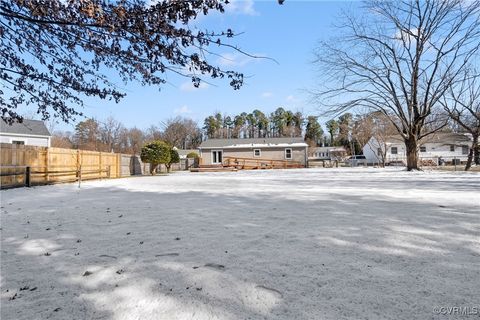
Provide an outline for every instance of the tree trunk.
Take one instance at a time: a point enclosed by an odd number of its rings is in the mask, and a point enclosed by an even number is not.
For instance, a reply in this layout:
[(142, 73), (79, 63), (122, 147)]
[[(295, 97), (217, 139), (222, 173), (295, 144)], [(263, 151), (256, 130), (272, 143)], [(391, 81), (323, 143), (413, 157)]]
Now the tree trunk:
[(418, 165), (419, 160), (418, 153), (418, 141), (416, 136), (409, 136), (405, 141), (406, 148), (407, 166), (407, 171), (417, 170), (421, 170), (420, 169)]
[(156, 171), (156, 169), (158, 165), (154, 164), (151, 163), (150, 166), (150, 171), (151, 175), (155, 175)]
[(475, 163), (477, 166), (479, 163), (479, 154), (478, 139), (479, 139), (478, 135), (473, 135), (473, 140), (472, 145), (470, 149), (465, 168), (465, 171), (468, 171), (471, 167), (472, 163)]
[(474, 134), (473, 137), (473, 148), (474, 154), (473, 159), (474, 157), (474, 162), (476, 165), (480, 165), (480, 151), (479, 140), (479, 136), (478, 134)]
[(465, 171), (468, 171), (471, 167), (474, 155), (474, 146), (473, 144), (471, 148), (470, 148), (467, 160), (465, 167)]

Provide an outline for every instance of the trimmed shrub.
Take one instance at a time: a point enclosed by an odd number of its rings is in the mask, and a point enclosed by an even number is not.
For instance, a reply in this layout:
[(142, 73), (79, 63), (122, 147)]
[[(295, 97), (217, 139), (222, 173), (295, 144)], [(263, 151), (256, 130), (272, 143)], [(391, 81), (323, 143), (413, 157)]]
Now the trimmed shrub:
[(163, 164), (167, 165), (171, 160), (171, 147), (166, 143), (162, 141), (158, 140), (149, 143), (142, 147), (141, 152), (141, 160), (146, 163), (150, 163), (150, 172), (153, 176), (156, 172), (157, 165)]

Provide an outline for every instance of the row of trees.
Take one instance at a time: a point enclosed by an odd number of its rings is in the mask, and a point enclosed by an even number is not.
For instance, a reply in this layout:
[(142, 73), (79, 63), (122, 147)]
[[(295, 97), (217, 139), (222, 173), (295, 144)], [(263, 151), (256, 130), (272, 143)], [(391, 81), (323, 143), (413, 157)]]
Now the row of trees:
[(301, 112), (295, 112), (279, 107), (275, 111), (268, 115), (257, 109), (254, 110), (250, 113), (243, 112), (235, 116), (231, 116), (218, 112), (213, 115), (207, 117), (204, 121), (204, 127), (205, 133), (208, 138), (254, 138), (277, 137), (298, 137), (302, 135), (303, 126), (305, 121), (304, 116)]
[(153, 125), (145, 130), (135, 128), (126, 128), (123, 124), (112, 117), (102, 120), (90, 118), (80, 122), (76, 125), (74, 132), (54, 132), (51, 146), (67, 148), (78, 148), (88, 150), (111, 152), (118, 152), (138, 154), (145, 143), (149, 141), (161, 140), (179, 149), (196, 149), (205, 138), (242, 138), (265, 137), (300, 137), (304, 134), (305, 139), (311, 146), (324, 145), (323, 130), (316, 116), (309, 116), (305, 118), (301, 112), (293, 112), (279, 108), (268, 117), (263, 112), (256, 110), (249, 114), (245, 113), (232, 117), (218, 113), (205, 119), (203, 131), (194, 120), (182, 117), (171, 118), (158, 126)]
[(257, 109), (254, 110), (250, 113), (243, 112), (235, 116), (231, 116), (218, 112), (204, 119), (204, 128), (205, 138), (256, 138), (279, 137), (304, 137), (305, 140), (311, 147), (324, 145), (329, 143), (324, 138), (324, 133), (323, 129), (318, 121), (318, 116), (306, 116), (300, 111), (294, 112), (280, 107), (268, 115)]
[(75, 132), (54, 132), (52, 139), (52, 146), (56, 147), (71, 148), (77, 148), (87, 150), (135, 154), (139, 154), (144, 144), (150, 141), (161, 140), (174, 147), (181, 149), (196, 149), (202, 140), (202, 133), (196, 122), (190, 119), (181, 117), (172, 118), (157, 126), (153, 125), (146, 130), (142, 130), (138, 128), (127, 128), (120, 122), (112, 117), (110, 117), (102, 121), (97, 119), (87, 119), (78, 123), (75, 127)]

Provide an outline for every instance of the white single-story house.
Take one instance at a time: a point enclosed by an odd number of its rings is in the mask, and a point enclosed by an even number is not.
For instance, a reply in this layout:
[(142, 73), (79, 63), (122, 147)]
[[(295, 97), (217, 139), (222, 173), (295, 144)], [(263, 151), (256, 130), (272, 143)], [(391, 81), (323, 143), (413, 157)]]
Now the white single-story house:
[(308, 159), (313, 161), (318, 160), (337, 160), (339, 161), (345, 158), (347, 154), (347, 150), (343, 147), (338, 147), (333, 146), (329, 147), (319, 147), (311, 148), (309, 149), (309, 153), (310, 155)]
[(25, 120), (21, 123), (14, 123), (11, 125), (0, 119), (0, 143), (7, 143), (21, 145), (26, 145), (46, 147), (50, 147), (51, 141), (51, 135), (49, 131), (45, 125), (43, 121), (37, 120)]
[[(436, 134), (428, 136), (421, 140), (419, 146), (419, 156), (420, 160), (428, 161), (430, 160), (439, 165), (441, 161), (450, 162), (454, 161), (461, 162), (465, 162), (468, 156), (472, 141), (471, 135), (460, 133), (436, 133)], [(386, 164), (406, 162), (406, 149), (404, 141), (400, 135), (388, 136), (384, 141), (379, 142), (376, 138), (372, 137), (363, 148), (363, 152), (369, 164), (381, 163), (384, 155)]]
[(261, 138), (239, 139), (209, 139), (203, 142), (199, 147), (200, 156), (202, 165), (218, 165), (223, 164), (225, 158), (238, 159), (247, 159), (263, 161), (273, 160), (277, 160), (297, 163), (302, 166), (307, 166), (308, 146), (301, 137), (292, 138), (284, 137), (282, 138)]

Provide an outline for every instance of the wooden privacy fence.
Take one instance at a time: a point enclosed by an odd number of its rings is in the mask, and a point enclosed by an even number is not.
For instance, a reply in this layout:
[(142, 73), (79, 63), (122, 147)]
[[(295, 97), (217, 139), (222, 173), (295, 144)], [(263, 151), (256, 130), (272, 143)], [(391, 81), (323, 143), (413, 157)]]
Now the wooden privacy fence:
[(105, 178), (116, 178), (134, 175), (139, 175), (149, 172), (149, 164), (142, 163), (139, 156), (113, 153), (57, 148), (53, 148), (8, 144), (1, 143), (0, 146), (0, 185), (2, 188), (28, 184), (32, 185), (67, 182), (82, 180)]

